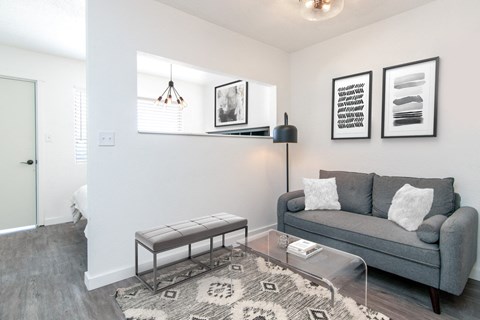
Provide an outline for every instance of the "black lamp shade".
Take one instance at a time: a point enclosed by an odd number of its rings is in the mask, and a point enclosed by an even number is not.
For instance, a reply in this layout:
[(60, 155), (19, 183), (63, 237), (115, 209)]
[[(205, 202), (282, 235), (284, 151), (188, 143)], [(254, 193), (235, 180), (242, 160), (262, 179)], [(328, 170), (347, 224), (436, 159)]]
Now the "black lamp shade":
[(284, 118), (284, 125), (280, 125), (275, 127), (273, 131), (273, 142), (276, 143), (297, 143), (297, 129), (296, 127), (292, 125), (288, 125), (288, 115), (285, 111)]
[(276, 127), (275, 127), (273, 131), (273, 142), (276, 143), (297, 143), (297, 129), (295, 126), (291, 125), (280, 125)]

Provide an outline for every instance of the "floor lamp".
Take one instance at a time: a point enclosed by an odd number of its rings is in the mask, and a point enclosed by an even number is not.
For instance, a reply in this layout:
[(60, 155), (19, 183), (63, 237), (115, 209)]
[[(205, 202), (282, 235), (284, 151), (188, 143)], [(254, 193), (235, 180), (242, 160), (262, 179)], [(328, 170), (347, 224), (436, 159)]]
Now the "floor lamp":
[(284, 118), (284, 125), (280, 125), (275, 127), (273, 131), (273, 143), (286, 143), (286, 189), (289, 193), (289, 154), (288, 143), (297, 143), (297, 128), (294, 126), (288, 124), (288, 115), (285, 111)]

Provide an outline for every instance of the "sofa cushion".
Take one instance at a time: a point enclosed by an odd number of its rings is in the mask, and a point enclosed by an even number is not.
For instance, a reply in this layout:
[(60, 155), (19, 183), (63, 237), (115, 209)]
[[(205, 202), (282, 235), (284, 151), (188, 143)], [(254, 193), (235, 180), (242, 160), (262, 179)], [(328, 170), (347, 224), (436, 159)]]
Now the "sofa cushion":
[(440, 235), (440, 231), (441, 227), (447, 218), (446, 216), (442, 215), (435, 215), (423, 221), (421, 225), (418, 228), (416, 232), (418, 238), (424, 242), (429, 243), (435, 243), (439, 241)]
[(332, 171), (320, 170), (320, 178), (329, 178), (336, 177), (337, 190), (341, 207), (341, 210), (363, 214), (370, 214), (372, 209), (372, 197), (373, 173), (368, 174), (364, 173), (349, 172), (343, 171)]
[(371, 216), (367, 216), (343, 211), (302, 211), (295, 213), (285, 213), (285, 224), (308, 232), (315, 233), (337, 240), (346, 242), (393, 256), (423, 264), (429, 266), (440, 267), (440, 257), (438, 244), (429, 244), (422, 241), (417, 237), (416, 232), (409, 232), (389, 220)]
[(409, 184), (418, 188), (430, 188), (434, 189), (434, 195), (432, 207), (426, 216), (425, 219), (437, 214), (440, 214), (448, 216), (452, 214), (455, 208), (455, 197), (453, 189), (454, 178), (448, 178), (441, 179), (435, 178), (422, 178), (402, 177), (380, 176), (375, 174), (373, 179), (372, 202), (372, 212), (373, 216), (384, 218), (388, 218), (388, 212), (394, 196), (399, 189), (406, 184)]
[(305, 197), (298, 197), (300, 198), (295, 198), (288, 201), (287, 204), (288, 211), (293, 212), (297, 212), (305, 209)]

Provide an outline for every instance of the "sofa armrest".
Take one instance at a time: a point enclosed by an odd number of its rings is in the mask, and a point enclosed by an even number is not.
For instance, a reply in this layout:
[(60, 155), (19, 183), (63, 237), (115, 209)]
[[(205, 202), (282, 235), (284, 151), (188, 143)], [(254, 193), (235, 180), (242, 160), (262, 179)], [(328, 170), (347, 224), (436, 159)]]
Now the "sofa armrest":
[(305, 196), (304, 195), (304, 191), (302, 190), (296, 190), (298, 191), (294, 191), (282, 194), (279, 198), (277, 204), (277, 228), (278, 230), (283, 232), (285, 230), (284, 223), (284, 216), (287, 211), (288, 211), (287, 204), (289, 200), (301, 197)]
[(440, 231), (440, 244), (439, 242), (441, 260), (440, 285), (441, 290), (457, 295), (460, 295), (463, 291), (473, 266), (476, 260), (477, 252), (478, 216), (478, 212), (474, 208), (468, 207), (461, 207), (454, 212), (443, 224)]

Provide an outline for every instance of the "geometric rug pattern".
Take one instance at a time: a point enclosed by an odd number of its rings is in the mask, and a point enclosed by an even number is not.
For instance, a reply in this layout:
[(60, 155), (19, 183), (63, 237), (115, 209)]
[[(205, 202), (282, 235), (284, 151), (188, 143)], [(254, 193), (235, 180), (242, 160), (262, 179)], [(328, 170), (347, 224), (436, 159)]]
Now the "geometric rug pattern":
[[(387, 316), (360, 305), (350, 298), (336, 294), (334, 307), (330, 302), (330, 291), (320, 286), (313, 284), (299, 275), (287, 269), (269, 263), (262, 258), (252, 254), (247, 254), (239, 257), (233, 257), (232, 265), (216, 270), (186, 281), (154, 295), (140, 283), (131, 287), (117, 290), (115, 298), (127, 319), (136, 320), (308, 320), (332, 319), (359, 320), (365, 319), (390, 320)], [(174, 274), (178, 273), (181, 268), (193, 269), (191, 264), (184, 264), (166, 272), (162, 271), (162, 278), (169, 282)], [(230, 259), (230, 254), (221, 259)]]

